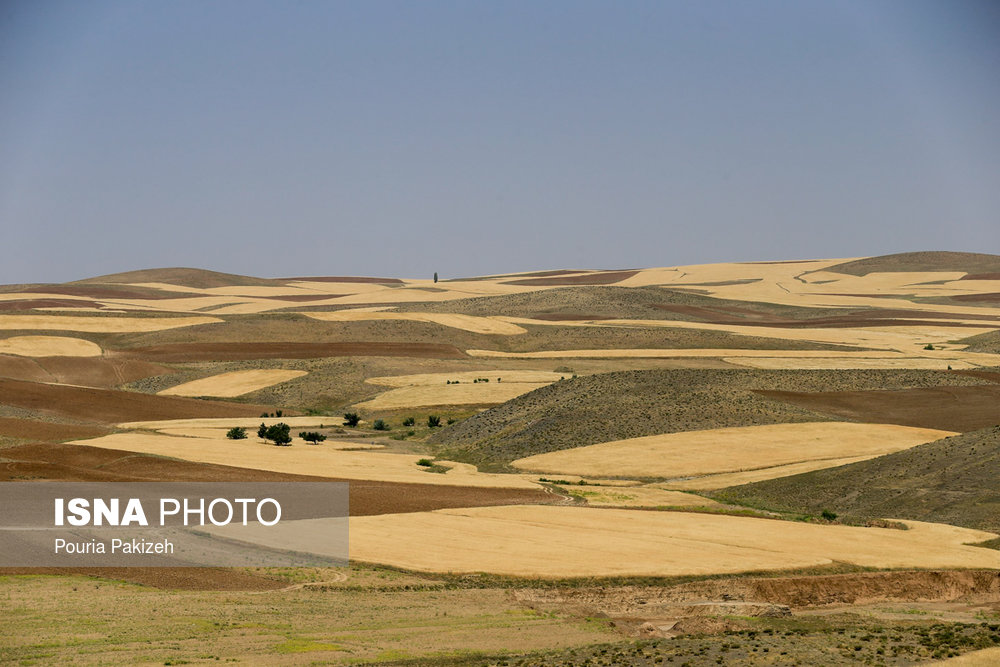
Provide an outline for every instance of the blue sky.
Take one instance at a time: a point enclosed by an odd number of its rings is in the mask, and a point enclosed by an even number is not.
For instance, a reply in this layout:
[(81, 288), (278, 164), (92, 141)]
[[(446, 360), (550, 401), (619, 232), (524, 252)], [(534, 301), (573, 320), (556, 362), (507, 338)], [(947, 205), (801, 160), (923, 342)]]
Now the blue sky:
[(718, 1), (296, 2), (67, 2), (0, 2), (0, 225), (6, 250), (0, 283), (61, 281), (118, 271), (165, 266), (192, 266), (261, 276), (342, 274), (443, 277), (556, 268), (620, 268), (706, 262), (853, 256), (931, 249), (1000, 252), (1000, 4), (958, 0)]

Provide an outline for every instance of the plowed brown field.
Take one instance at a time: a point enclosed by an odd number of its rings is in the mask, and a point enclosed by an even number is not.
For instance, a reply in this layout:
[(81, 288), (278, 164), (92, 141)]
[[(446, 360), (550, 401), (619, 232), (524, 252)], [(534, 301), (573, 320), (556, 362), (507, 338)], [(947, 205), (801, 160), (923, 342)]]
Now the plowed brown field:
[(132, 420), (154, 420), (202, 417), (255, 416), (273, 409), (268, 406), (230, 403), (175, 397), (160, 396), (121, 391), (0, 379), (0, 404), (92, 422), (116, 423)]
[(762, 390), (756, 393), (819, 413), (861, 422), (884, 423), (961, 432), (976, 430), (997, 424), (1000, 420), (1000, 386), (985, 385), (848, 392), (795, 392)]

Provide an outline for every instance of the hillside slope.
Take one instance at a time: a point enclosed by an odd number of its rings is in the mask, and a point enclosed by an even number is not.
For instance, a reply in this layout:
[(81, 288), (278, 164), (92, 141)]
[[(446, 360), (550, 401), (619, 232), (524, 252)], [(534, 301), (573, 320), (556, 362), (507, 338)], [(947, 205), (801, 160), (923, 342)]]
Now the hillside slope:
[(926, 272), (930, 271), (951, 272), (966, 272), (970, 274), (983, 273), (987, 274), (1000, 272), (1000, 256), (991, 254), (941, 251), (925, 251), (893, 254), (859, 259), (826, 268), (824, 271), (860, 276), (875, 272)]
[(827, 421), (831, 419), (809, 410), (759, 395), (753, 391), (776, 387), (792, 391), (888, 389), (950, 385), (988, 384), (983, 380), (935, 371), (885, 370), (825, 371), (767, 371), (752, 369), (673, 369), (616, 372), (568, 379), (534, 391), (476, 415), (437, 434), (432, 441), (446, 457), (499, 469), (516, 459), (532, 455), (620, 439), (691, 430), (808, 421)]
[(930, 521), (1000, 532), (1000, 425), (944, 439), (859, 463), (724, 489), (712, 494), (716, 499), (770, 509), (818, 514), (825, 509), (850, 517), (862, 519), (881, 517)]
[(90, 278), (74, 282), (78, 284), (109, 283), (146, 283), (155, 282), (195, 288), (204, 288), (238, 286), (266, 286), (282, 284), (279, 281), (188, 267), (173, 267), (167, 268), (148, 269), (110, 274)]

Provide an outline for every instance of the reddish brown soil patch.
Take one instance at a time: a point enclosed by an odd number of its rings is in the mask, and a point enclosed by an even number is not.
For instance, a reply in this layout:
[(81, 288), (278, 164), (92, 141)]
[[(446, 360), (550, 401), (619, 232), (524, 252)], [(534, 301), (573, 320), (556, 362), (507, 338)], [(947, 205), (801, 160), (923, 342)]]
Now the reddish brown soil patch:
[(276, 279), (282, 281), (330, 282), (349, 283), (397, 284), (403, 284), (403, 280), (396, 278), (362, 277), (353, 276), (326, 276), (322, 277), (296, 277)]
[(16, 311), (29, 310), (43, 308), (62, 308), (66, 309), (85, 308), (101, 308), (102, 304), (94, 301), (82, 300), (54, 299), (26, 299), (28, 300), (6, 301), (0, 302), (0, 310), (5, 311)]
[(50, 382), (55, 379), (41, 367), (35, 359), (11, 355), (0, 355), (0, 377), (4, 377), (33, 382)]
[(182, 343), (129, 349), (118, 353), (155, 362), (173, 363), (195, 361), (227, 361), (276, 358), (295, 359), (346, 356), (380, 356), (448, 359), (465, 358), (466, 354), (453, 345), (429, 343), (359, 342), (313, 343), (284, 342), (267, 342), (263, 343)]
[(575, 321), (602, 320), (615, 319), (609, 316), (592, 314), (572, 313), (542, 313), (532, 315), (533, 319), (552, 321)]
[(992, 371), (968, 370), (961, 370), (959, 371), (953, 371), (955, 374), (983, 379), (992, 382), (1000, 384), (1000, 372)]
[(219, 465), (190, 462), (125, 451), (70, 444), (33, 444), (7, 448), (0, 451), (6, 462), (0, 462), (0, 482), (18, 479), (72, 481), (197, 481), (201, 482), (250, 481), (337, 481), (349, 483), (351, 516), (428, 511), (436, 509), (495, 505), (549, 503), (560, 499), (539, 489), (499, 489), (345, 479), (289, 474)]
[[(88, 425), (60, 424), (27, 419), (7, 418), (0, 418), (0, 436), (4, 436), (22, 439), (54, 441), (96, 437), (109, 433), (107, 429)], [(4, 457), (4, 452), (0, 449), (0, 457)]]
[(231, 403), (167, 396), (152, 395), (122, 391), (30, 382), (8, 379), (0, 379), (0, 404), (91, 422), (118, 423), (117, 422), (213, 417), (242, 417), (257, 416), (264, 412), (273, 411), (271, 406)]
[(1000, 273), (980, 273), (976, 274), (968, 274), (959, 279), (961, 280), (1000, 280)]
[(506, 281), (501, 284), (518, 285), (554, 286), (575, 285), (607, 285), (614, 284), (627, 279), (637, 274), (636, 270), (628, 271), (608, 271), (559, 277), (552, 277), (534, 278)]
[(36, 359), (40, 366), (60, 383), (81, 385), (105, 388), (111, 387), (149, 377), (174, 373), (172, 369), (156, 364), (140, 360), (123, 358), (114, 359), (61, 357), (47, 357)]
[(32, 382), (54, 382), (103, 388), (107, 388), (148, 377), (173, 373), (173, 369), (141, 360), (124, 358), (112, 359), (92, 357), (56, 357), (28, 358), (0, 355), (0, 377), (5, 377)]
[(984, 385), (849, 392), (795, 392), (762, 390), (755, 393), (821, 413), (859, 422), (884, 423), (961, 432), (976, 430), (997, 424), (1000, 420), (1000, 386)]

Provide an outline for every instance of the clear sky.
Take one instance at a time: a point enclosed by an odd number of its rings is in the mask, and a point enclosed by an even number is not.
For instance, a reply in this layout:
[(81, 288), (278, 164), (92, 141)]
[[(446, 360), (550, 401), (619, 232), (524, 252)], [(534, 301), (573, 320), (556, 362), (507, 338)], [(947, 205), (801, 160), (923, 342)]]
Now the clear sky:
[(0, 0), (0, 283), (62, 281), (139, 268), (190, 266), (262, 276), (315, 275), (458, 276), (558, 268), (626, 268), (726, 261), (841, 257), (936, 249), (1000, 253), (1000, 3), (990, 0), (543, 1), (150, 1)]

